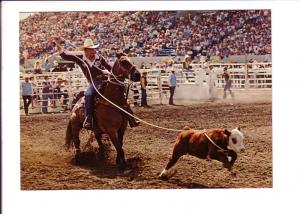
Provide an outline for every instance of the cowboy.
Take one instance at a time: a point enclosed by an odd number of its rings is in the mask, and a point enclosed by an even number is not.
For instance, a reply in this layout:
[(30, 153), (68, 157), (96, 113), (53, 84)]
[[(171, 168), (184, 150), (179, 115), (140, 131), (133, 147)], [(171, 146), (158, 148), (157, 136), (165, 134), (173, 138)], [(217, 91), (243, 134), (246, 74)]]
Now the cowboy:
[[(78, 64), (88, 81), (89, 85), (85, 93), (85, 100), (84, 104), (85, 109), (84, 113), (85, 119), (83, 125), (84, 128), (88, 129), (92, 129), (92, 123), (94, 108), (94, 96), (96, 93), (94, 86), (98, 89), (102, 84), (102, 80), (104, 77), (104, 75), (108, 75), (112, 69), (112, 66), (106, 61), (102, 55), (96, 53), (96, 48), (98, 48), (99, 44), (95, 45), (91, 39), (86, 39), (83, 46), (80, 51), (73, 52), (67, 51), (62, 49), (61, 44), (60, 46), (61, 41), (58, 37), (55, 40), (56, 45), (61, 57), (65, 60), (72, 61)], [(139, 123), (133, 123), (132, 126), (137, 126)], [(104, 70), (104, 68), (108, 70)]]
[[(62, 50), (61, 43), (59, 39), (55, 39), (56, 45), (61, 57), (65, 60), (73, 61), (78, 64), (88, 81), (89, 85), (85, 93), (85, 103), (84, 101), (85, 109), (84, 114), (85, 118), (83, 126), (88, 129), (92, 129), (93, 107), (94, 103), (93, 102), (94, 96), (96, 92), (94, 88), (93, 82), (96, 88), (100, 88), (102, 83), (102, 79), (104, 75), (109, 74), (112, 68), (102, 56), (96, 53), (96, 48), (98, 48), (100, 44), (94, 45), (92, 40), (88, 38), (84, 42), (84, 46), (80, 49), (83, 51), (71, 52), (64, 50)], [(102, 67), (106, 68), (108, 71), (102, 69)]]
[(231, 83), (232, 83), (229, 72), (227, 71), (227, 67), (224, 67), (223, 71), (225, 72), (222, 74), (222, 78), (223, 76), (225, 80), (224, 91), (223, 99), (227, 98), (226, 97), (226, 93), (227, 89), (229, 91), (232, 98), (234, 98), (234, 95), (231, 89)]

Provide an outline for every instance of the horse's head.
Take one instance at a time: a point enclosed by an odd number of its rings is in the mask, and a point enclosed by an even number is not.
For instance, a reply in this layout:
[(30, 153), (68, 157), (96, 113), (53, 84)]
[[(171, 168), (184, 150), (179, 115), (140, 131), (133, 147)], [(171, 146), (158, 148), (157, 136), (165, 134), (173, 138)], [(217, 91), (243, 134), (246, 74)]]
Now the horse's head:
[(117, 76), (124, 78), (128, 78), (133, 81), (139, 81), (140, 79), (140, 74), (136, 67), (132, 62), (126, 55), (122, 54), (117, 56), (118, 59), (116, 61), (113, 67), (113, 68), (112, 72)]

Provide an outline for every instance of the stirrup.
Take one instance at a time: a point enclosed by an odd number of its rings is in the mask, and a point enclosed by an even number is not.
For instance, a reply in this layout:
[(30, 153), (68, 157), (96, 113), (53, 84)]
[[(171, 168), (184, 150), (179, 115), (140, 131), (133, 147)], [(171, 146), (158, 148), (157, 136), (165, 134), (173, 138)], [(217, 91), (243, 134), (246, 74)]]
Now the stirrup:
[(134, 118), (130, 118), (129, 121), (128, 121), (131, 128), (136, 127), (141, 123), (141, 122), (137, 120)]
[(89, 119), (92, 121), (88, 121), (90, 116), (87, 116), (84, 121), (83, 123), (83, 127), (89, 130), (91, 130), (93, 127), (93, 118)]

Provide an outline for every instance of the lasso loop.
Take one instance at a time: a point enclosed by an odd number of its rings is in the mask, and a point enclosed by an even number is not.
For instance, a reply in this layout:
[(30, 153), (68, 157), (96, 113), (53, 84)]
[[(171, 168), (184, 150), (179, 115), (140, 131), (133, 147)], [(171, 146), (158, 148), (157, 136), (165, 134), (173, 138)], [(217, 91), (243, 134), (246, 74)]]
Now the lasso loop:
[[(74, 55), (76, 58), (85, 64), (88, 70), (89, 75), (91, 80), (91, 82), (95, 90), (99, 95), (100, 96), (109, 103), (123, 112), (129, 116), (134, 118), (139, 121), (147, 125), (160, 129), (168, 131), (178, 132), (185, 131), (182, 129), (178, 129), (168, 128), (156, 125), (148, 122), (133, 115), (117, 105), (108, 99), (103, 95), (99, 92), (93, 81), (90, 69), (89, 68), (89, 67), (85, 61), (75, 55)], [(76, 48), (76, 46), (69, 42), (70, 45)], [(110, 71), (117, 81), (118, 81), (115, 75), (111, 72)], [(202, 131), (200, 130), (194, 130), (197, 131)], [(122, 84), (124, 84), (123, 81)], [(62, 39), (64, 39), (63, 37)]]

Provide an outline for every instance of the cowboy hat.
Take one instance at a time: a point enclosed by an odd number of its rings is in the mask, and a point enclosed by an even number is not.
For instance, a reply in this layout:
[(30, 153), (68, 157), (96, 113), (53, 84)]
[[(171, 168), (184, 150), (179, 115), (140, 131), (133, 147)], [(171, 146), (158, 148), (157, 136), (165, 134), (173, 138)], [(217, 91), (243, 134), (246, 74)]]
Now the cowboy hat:
[(94, 44), (92, 40), (93, 39), (87, 38), (89, 39), (85, 39), (84, 44), (81, 48), (83, 50), (87, 48), (94, 49), (99, 47), (99, 44), (95, 45)]

